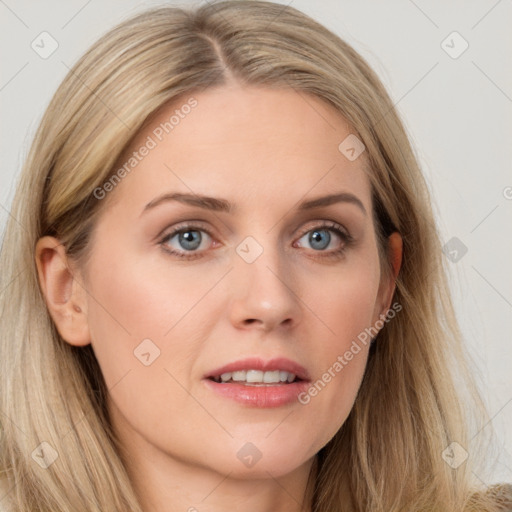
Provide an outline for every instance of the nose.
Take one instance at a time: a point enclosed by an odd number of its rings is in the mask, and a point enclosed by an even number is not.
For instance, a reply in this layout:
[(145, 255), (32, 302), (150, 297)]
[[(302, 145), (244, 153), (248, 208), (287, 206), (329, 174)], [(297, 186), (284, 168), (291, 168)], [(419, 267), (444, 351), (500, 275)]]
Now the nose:
[(278, 251), (266, 248), (256, 261), (248, 263), (237, 255), (234, 268), (231, 276), (232, 282), (230, 312), (231, 324), (240, 329), (256, 329), (268, 332), (278, 328), (284, 328), (289, 329), (296, 326), (300, 322), (301, 312), (299, 292), (293, 284), (292, 267), (286, 264), (282, 255)]

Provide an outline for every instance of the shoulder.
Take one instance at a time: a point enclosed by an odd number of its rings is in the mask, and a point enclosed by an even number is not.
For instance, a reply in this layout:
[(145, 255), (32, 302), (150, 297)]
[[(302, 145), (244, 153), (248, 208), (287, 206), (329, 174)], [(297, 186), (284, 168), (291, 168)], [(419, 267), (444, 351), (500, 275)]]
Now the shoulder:
[(477, 512), (486, 512), (486, 508), (478, 508), (478, 504), (481, 504), (483, 500), (492, 502), (494, 507), (492, 512), (512, 512), (512, 484), (507, 483), (493, 484), (484, 492), (477, 492), (472, 495), (470, 501), (471, 505), (477, 504), (477, 508), (472, 508), (468, 509)]
[(501, 505), (504, 511), (512, 511), (512, 484), (499, 484), (493, 486), (489, 489), (488, 494), (493, 497), (497, 504)]

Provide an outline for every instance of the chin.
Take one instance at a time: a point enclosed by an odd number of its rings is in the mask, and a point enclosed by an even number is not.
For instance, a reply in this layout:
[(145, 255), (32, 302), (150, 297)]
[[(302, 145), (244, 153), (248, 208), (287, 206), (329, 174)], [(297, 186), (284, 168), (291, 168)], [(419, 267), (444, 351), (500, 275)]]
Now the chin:
[(230, 478), (242, 480), (264, 480), (270, 478), (281, 478), (294, 472), (303, 465), (307, 463), (309, 459), (294, 459), (282, 460), (271, 457), (266, 460), (261, 459), (252, 467), (246, 467), (237, 460), (235, 465), (232, 461), (226, 461), (227, 463), (221, 470), (217, 469), (219, 473), (227, 475), (229, 473)]
[(267, 479), (271, 476), (277, 478), (291, 473), (306, 463), (315, 455), (316, 451), (304, 449), (311, 443), (297, 442), (290, 437), (287, 442), (279, 437), (273, 440), (253, 437), (253, 441), (234, 441), (220, 453), (211, 453), (209, 457), (212, 469), (222, 474), (230, 474), (230, 478), (243, 479)]

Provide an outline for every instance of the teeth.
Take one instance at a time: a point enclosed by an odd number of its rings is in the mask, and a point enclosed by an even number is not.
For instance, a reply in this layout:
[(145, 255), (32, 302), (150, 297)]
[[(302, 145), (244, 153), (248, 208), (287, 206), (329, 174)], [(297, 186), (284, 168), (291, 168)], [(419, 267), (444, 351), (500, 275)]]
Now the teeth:
[(224, 373), (219, 376), (214, 377), (214, 380), (219, 383), (225, 383), (230, 381), (239, 382), (244, 382), (250, 384), (264, 384), (289, 383), (293, 382), (297, 378), (295, 374), (284, 371), (277, 370), (271, 371), (265, 371), (250, 369), (248, 370), (244, 370)]
[(263, 377), (263, 382), (266, 383), (276, 383), (280, 382), (280, 374), (279, 370), (275, 370), (277, 371), (270, 371), (264, 372)]
[(259, 382), (259, 383), (263, 382), (263, 377), (264, 373), (263, 371), (253, 370), (248, 370), (246, 373), (246, 381), (249, 383), (254, 383)]
[(235, 381), (245, 381), (246, 379), (246, 371), (234, 371), (236, 372), (232, 372), (232, 380)]

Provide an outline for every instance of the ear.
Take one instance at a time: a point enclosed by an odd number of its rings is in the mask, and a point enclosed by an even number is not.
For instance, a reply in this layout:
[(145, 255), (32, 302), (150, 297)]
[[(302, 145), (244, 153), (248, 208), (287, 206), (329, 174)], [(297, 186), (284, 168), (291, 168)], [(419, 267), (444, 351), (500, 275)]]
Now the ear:
[(393, 232), (388, 238), (388, 258), (391, 264), (391, 271), (383, 275), (381, 281), (379, 289), (379, 295), (377, 303), (379, 304), (378, 309), (376, 312), (377, 317), (380, 315), (385, 315), (391, 305), (391, 303), (396, 286), (396, 280), (400, 270), (402, 262), (403, 246), (402, 236), (397, 232)]
[(76, 346), (84, 346), (90, 344), (90, 336), (87, 318), (87, 294), (79, 277), (79, 273), (71, 271), (70, 262), (63, 245), (56, 237), (44, 236), (36, 242), (35, 257), (40, 285), (50, 314), (62, 338), (70, 344)]

